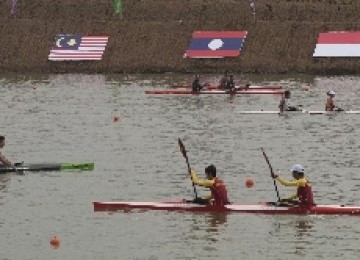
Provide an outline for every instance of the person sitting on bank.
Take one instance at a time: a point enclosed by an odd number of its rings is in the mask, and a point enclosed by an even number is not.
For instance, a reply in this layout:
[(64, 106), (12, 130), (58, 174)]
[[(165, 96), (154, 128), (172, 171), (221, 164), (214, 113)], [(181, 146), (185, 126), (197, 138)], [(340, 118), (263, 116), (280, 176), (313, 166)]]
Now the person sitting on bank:
[(231, 74), (228, 82), (227, 83), (226, 90), (231, 91), (235, 90), (235, 88), (234, 75)]
[(217, 177), (216, 168), (215, 166), (211, 164), (205, 168), (206, 179), (199, 179), (195, 171), (191, 171), (191, 177), (194, 184), (200, 186), (205, 187), (210, 189), (211, 193), (210, 195), (204, 198), (197, 198), (192, 202), (202, 204), (208, 205), (207, 204), (218, 206), (223, 206), (229, 204), (228, 196), (226, 187), (223, 181)]
[(228, 71), (226, 70), (223, 76), (220, 81), (219, 89), (225, 90), (227, 86), (229, 78), (228, 80)]
[(333, 90), (329, 91), (328, 90), (327, 95), (328, 96), (325, 106), (325, 111), (343, 111), (343, 109), (336, 107), (334, 97), (335, 99), (335, 93), (336, 95), (335, 91), (331, 91)]
[(15, 169), (16, 171), (16, 169), (15, 165), (2, 154), (2, 150), (5, 145), (5, 136), (0, 136), (0, 167), (10, 167)]
[(314, 205), (315, 205), (313, 197), (312, 187), (310, 181), (305, 178), (304, 175), (304, 167), (300, 164), (294, 164), (292, 167), (291, 171), (294, 178), (294, 180), (292, 181), (288, 181), (275, 174), (272, 177), (278, 181), (283, 185), (286, 186), (290, 186), (297, 187), (297, 191), (287, 199), (286, 199), (281, 202), (284, 202), (290, 205), (298, 205), (301, 207), (310, 207)]
[(196, 75), (194, 80), (192, 84), (192, 91), (200, 91), (204, 88), (203, 87), (200, 83), (200, 76), (198, 75)]
[(286, 90), (282, 96), (279, 106), (278, 106), (280, 110), (280, 113), (283, 113), (285, 111), (298, 111), (300, 110), (296, 107), (292, 106), (289, 105), (288, 101), (291, 97), (291, 92), (288, 90)]

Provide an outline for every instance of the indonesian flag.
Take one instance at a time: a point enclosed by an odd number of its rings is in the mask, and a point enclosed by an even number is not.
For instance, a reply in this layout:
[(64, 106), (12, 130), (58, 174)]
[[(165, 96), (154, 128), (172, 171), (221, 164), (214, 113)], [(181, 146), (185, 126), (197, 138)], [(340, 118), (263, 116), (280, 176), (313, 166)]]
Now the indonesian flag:
[(334, 32), (320, 33), (319, 35), (315, 50), (314, 51), (313, 57), (360, 57), (360, 31), (355, 32), (337, 31), (332, 31)]

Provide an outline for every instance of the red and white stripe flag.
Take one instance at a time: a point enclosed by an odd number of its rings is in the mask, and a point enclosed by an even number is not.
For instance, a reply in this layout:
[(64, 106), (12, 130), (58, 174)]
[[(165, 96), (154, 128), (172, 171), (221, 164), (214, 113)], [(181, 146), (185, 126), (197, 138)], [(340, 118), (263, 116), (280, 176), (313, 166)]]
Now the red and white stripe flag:
[(334, 32), (320, 33), (319, 35), (317, 44), (312, 57), (360, 57), (360, 31), (349, 32), (345, 31), (332, 31)]

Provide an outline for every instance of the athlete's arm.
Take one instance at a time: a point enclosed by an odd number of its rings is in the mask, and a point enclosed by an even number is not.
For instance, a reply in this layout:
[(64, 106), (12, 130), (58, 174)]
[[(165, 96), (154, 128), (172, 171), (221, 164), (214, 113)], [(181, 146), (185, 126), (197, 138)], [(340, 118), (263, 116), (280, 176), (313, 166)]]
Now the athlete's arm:
[(214, 183), (214, 180), (200, 179), (198, 178), (196, 173), (195, 171), (191, 171), (191, 175), (193, 183), (199, 186), (202, 186), (208, 188), (212, 187)]
[(289, 186), (298, 187), (299, 185), (299, 180), (289, 181), (279, 176), (278, 175), (276, 179), (281, 183), (281, 184), (285, 186)]

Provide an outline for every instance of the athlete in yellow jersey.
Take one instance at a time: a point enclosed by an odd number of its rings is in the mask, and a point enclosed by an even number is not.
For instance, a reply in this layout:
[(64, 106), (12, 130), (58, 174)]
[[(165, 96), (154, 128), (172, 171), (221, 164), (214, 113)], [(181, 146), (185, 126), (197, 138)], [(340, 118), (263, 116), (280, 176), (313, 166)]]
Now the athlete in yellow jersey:
[[(287, 199), (285, 201), (289, 202), (291, 204), (297, 204), (301, 206), (302, 207), (309, 207), (315, 204), (313, 198), (313, 196), (311, 184), (304, 176), (304, 170), (303, 166), (299, 164), (294, 164), (291, 170), (294, 180), (292, 181), (288, 181), (284, 179), (277, 175), (274, 175), (273, 178), (280, 182), (282, 185), (286, 186), (290, 186), (297, 187), (297, 191)], [(294, 200), (297, 198), (299, 200)]]
[(222, 206), (228, 204), (229, 204), (226, 187), (223, 181), (216, 177), (216, 167), (213, 165), (209, 165), (209, 166), (205, 168), (205, 171), (207, 179), (199, 179), (195, 171), (191, 171), (191, 176), (192, 180), (195, 185), (202, 186), (210, 189), (211, 193), (210, 195), (202, 199), (203, 198), (198, 198), (194, 200), (195, 203), (206, 204), (210, 204), (218, 206)]

